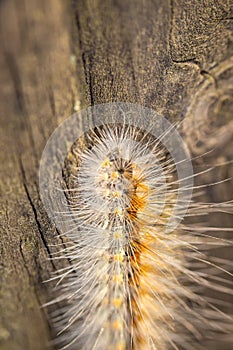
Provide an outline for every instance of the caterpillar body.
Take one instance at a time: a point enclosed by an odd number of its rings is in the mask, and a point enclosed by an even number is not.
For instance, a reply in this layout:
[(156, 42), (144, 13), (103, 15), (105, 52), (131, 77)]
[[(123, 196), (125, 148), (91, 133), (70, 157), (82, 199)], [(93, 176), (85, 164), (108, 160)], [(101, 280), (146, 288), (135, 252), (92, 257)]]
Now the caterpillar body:
[[(229, 210), (231, 203), (222, 203), (217, 207), (202, 203), (198, 206), (196, 202), (189, 203), (193, 177), (190, 169), (181, 175), (179, 169), (187, 168), (190, 164), (184, 149), (175, 154), (169, 151), (177, 144), (174, 140), (174, 128), (168, 125), (156, 136), (150, 128), (144, 129), (140, 123), (132, 123), (135, 114), (127, 114), (132, 106), (117, 106), (117, 111), (123, 115), (121, 122), (113, 117), (87, 131), (74, 145), (71, 159), (67, 164), (75, 163), (68, 176), (68, 187), (62, 191), (66, 200), (66, 210), (58, 212), (64, 222), (68, 223), (69, 227), (63, 234), (66, 238), (66, 244), (61, 253), (61, 258), (69, 259), (70, 265), (53, 278), (58, 280), (59, 295), (52, 303), (64, 303), (53, 315), (53, 325), (58, 332), (57, 342), (62, 349), (85, 350), (133, 350), (202, 349), (201, 339), (207, 334), (211, 337), (214, 332), (225, 333), (230, 332), (232, 325), (232, 318), (224, 314), (211, 299), (203, 295), (203, 286), (231, 293), (230, 287), (220, 287), (218, 283), (221, 279), (217, 272), (228, 272), (223, 268), (211, 262), (206, 254), (212, 245), (218, 245), (219, 241), (205, 230), (203, 226), (193, 226), (181, 221), (184, 216), (200, 215), (216, 210)], [(213, 280), (208, 279), (208, 268), (216, 270)], [(222, 244), (231, 244), (226, 240), (222, 240)], [(180, 142), (178, 147), (185, 147)]]

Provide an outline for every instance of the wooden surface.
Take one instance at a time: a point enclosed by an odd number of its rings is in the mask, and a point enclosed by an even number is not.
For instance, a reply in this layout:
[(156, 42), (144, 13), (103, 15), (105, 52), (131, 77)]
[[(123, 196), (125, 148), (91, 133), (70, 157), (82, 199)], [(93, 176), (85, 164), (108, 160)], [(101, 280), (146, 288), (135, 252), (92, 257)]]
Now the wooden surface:
[[(0, 41), (1, 45), (0, 68), (1, 91), (0, 102), (0, 128), (1, 168), (0, 191), (1, 195), (0, 220), (1, 231), (0, 250), (0, 350), (46, 350), (51, 335), (47, 312), (39, 306), (49, 299), (51, 285), (41, 283), (59, 266), (47, 259), (56, 248), (50, 245), (59, 243), (54, 226), (49, 221), (39, 198), (38, 179), (38, 170), (40, 158), (47, 139), (56, 126), (76, 111), (92, 104), (114, 101), (136, 102), (154, 109), (173, 122), (184, 120), (180, 129), (186, 140), (193, 155), (199, 155), (207, 150), (215, 149), (207, 161), (216, 164), (229, 160), (232, 152), (233, 127), (232, 123), (233, 57), (232, 31), (233, 5), (232, 0), (149, 0), (145, 1), (123, 0), (82, 0), (78, 1), (46, 0), (4, 1), (0, 1)], [(231, 198), (231, 188), (228, 183), (209, 191), (210, 200), (223, 200)], [(221, 166), (206, 181), (218, 180), (232, 175), (232, 166)], [(219, 344), (216, 339), (214, 344), (206, 345), (206, 349), (221, 349), (230, 350), (230, 346)], [(228, 216), (218, 216), (217, 225), (232, 225)], [(223, 252), (229, 257), (233, 251)]]

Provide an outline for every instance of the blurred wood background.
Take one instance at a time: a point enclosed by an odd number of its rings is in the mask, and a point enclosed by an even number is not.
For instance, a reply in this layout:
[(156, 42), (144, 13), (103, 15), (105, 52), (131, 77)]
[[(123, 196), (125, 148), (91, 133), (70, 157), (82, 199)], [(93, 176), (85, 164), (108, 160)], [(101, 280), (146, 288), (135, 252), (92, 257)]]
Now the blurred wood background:
[[(0, 350), (47, 350), (51, 332), (46, 311), (39, 306), (48, 300), (51, 286), (43, 283), (58, 266), (47, 259), (55, 248), (49, 245), (59, 243), (55, 229), (48, 219), (39, 197), (38, 176), (39, 161), (46, 142), (56, 126), (75, 112), (92, 104), (116, 101), (139, 103), (152, 108), (173, 122), (183, 121), (180, 130), (188, 144), (191, 154), (195, 156), (214, 148), (212, 153), (197, 164), (198, 170), (207, 163), (218, 164), (228, 161), (232, 158), (233, 52), (232, 36), (233, 2), (229, 0), (109, 0), (81, 0), (73, 1), (51, 0), (0, 0), (0, 41), (1, 45), (0, 66), (1, 93), (0, 100), (0, 146), (1, 150), (0, 169), (0, 192), (1, 196), (0, 219), (1, 232), (0, 245)], [(206, 200), (217, 201), (232, 199), (232, 184), (228, 183), (209, 190)], [(209, 177), (204, 177), (203, 181), (216, 181), (232, 175), (232, 165), (218, 167)], [(228, 215), (219, 215), (209, 219), (216, 224), (229, 226), (233, 223)], [(213, 343), (204, 345), (207, 349), (230, 350), (229, 344), (225, 345), (216, 339)], [(230, 258), (233, 252), (229, 248), (220, 254)]]

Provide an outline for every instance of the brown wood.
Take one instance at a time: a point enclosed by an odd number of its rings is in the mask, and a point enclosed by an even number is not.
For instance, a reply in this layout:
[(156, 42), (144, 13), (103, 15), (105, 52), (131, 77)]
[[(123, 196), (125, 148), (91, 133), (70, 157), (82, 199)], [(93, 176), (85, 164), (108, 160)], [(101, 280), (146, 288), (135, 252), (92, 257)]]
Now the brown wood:
[[(68, 2), (60, 0), (38, 0), (32, 1), (2, 0), (0, 4), (1, 82), (0, 115), (1, 178), (0, 183), (1, 202), (0, 277), (0, 349), (5, 350), (46, 350), (50, 333), (47, 312), (39, 306), (49, 299), (51, 285), (42, 284), (59, 265), (48, 260), (51, 252), (57, 249), (49, 245), (59, 243), (54, 226), (49, 221), (39, 198), (38, 179), (38, 170), (41, 154), (48, 138), (56, 126), (76, 111), (92, 104), (114, 101), (134, 102), (153, 108), (173, 122), (185, 120), (180, 128), (194, 156), (215, 148), (211, 155), (197, 164), (202, 166), (204, 162), (219, 164), (231, 158), (233, 128), (232, 119), (233, 60), (232, 51), (232, 30), (233, 4), (231, 0), (158, 0), (154, 1), (114, 0), (85, 0)], [(208, 201), (231, 199), (230, 184), (224, 184), (216, 189), (210, 189)], [(209, 177), (204, 177), (203, 181), (214, 181), (232, 175), (232, 166), (221, 166)], [(221, 215), (214, 219), (218, 225), (231, 225), (230, 217)], [(206, 349), (231, 349), (215, 340), (215, 344), (206, 344)], [(233, 250), (221, 252), (229, 257)]]

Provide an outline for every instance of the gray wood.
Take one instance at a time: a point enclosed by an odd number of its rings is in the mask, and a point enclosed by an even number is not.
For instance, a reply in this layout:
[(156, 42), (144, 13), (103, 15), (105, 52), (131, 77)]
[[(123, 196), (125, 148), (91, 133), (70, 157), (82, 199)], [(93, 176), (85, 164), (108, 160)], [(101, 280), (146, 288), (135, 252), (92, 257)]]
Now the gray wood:
[[(180, 129), (188, 144), (192, 155), (199, 155), (208, 150), (215, 148), (211, 155), (196, 163), (199, 170), (205, 163), (220, 164), (231, 158), (233, 127), (231, 114), (232, 108), (232, 84), (233, 61), (232, 31), (233, 5), (231, 0), (159, 0), (153, 1), (93, 0), (65, 2), (61, 0), (9, 1), (0, 1), (1, 82), (0, 117), (1, 178), (0, 183), (1, 202), (0, 277), (0, 349), (5, 350), (46, 350), (51, 333), (46, 310), (39, 308), (51, 295), (51, 286), (43, 283), (59, 265), (47, 259), (56, 248), (49, 245), (60, 243), (55, 228), (49, 221), (39, 198), (38, 181), (38, 170), (40, 158), (47, 139), (56, 126), (77, 110), (93, 104), (115, 101), (135, 102), (153, 108), (173, 122), (183, 120)], [(230, 184), (222, 184), (216, 189), (210, 189), (208, 200), (225, 200), (231, 198)], [(202, 177), (202, 181), (215, 181), (231, 175), (233, 166), (220, 166), (211, 176)], [(218, 225), (232, 225), (229, 216), (223, 215), (210, 219)], [(231, 349), (216, 341), (215, 345), (206, 343), (206, 349)], [(228, 257), (233, 252), (228, 250), (220, 253)]]

